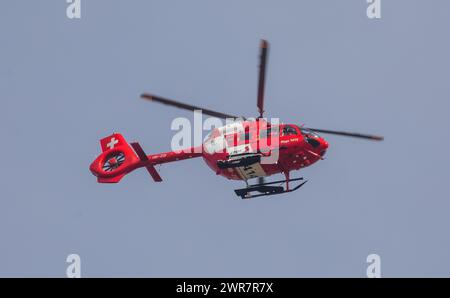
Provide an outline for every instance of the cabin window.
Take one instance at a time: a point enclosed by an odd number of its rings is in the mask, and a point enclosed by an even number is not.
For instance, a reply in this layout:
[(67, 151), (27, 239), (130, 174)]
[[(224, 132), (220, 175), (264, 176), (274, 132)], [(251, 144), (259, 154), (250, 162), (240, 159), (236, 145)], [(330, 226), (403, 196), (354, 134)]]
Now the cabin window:
[(270, 129), (264, 129), (260, 130), (260, 137), (261, 139), (265, 138), (276, 137), (278, 134), (278, 130), (277, 128), (273, 129), (273, 130), (269, 128)]
[(320, 146), (320, 142), (317, 140), (313, 138), (307, 137), (306, 138), (306, 142), (307, 142), (314, 148), (316, 148)]
[(237, 134), (230, 134), (225, 136), (227, 144), (229, 147), (233, 147), (237, 145), (238, 141), (237, 143)]
[(305, 136), (311, 136), (315, 138), (320, 138), (320, 136), (315, 132), (307, 128), (302, 128), (304, 127), (300, 128), (301, 133)]
[(271, 132), (271, 130), (269, 129), (263, 129), (265, 130), (260, 130), (260, 138), (266, 138), (270, 136)]

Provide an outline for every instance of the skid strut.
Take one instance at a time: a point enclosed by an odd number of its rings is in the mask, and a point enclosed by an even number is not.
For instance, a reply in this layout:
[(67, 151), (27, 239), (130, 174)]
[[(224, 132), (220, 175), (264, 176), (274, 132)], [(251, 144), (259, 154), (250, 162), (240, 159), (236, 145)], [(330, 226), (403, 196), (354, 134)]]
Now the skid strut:
[[(302, 186), (307, 182), (306, 180), (302, 182), (298, 185), (293, 188), (288, 187), (289, 182), (299, 181), (303, 181), (303, 177), (299, 178), (289, 179), (271, 182), (252, 185), (248, 185), (248, 187), (240, 189), (235, 189), (235, 193), (243, 199), (255, 198), (256, 197), (273, 195), (285, 193), (292, 192), (298, 189)], [(286, 183), (286, 188), (282, 186), (273, 186), (274, 184), (278, 184), (281, 183)]]

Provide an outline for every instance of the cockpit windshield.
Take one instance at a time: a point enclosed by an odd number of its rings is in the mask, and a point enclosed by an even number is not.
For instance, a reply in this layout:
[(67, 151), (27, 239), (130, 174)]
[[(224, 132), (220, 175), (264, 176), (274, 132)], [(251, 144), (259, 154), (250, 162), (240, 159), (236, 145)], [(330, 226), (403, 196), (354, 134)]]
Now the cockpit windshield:
[(305, 128), (300, 128), (300, 130), (302, 134), (305, 138), (306, 142), (310, 144), (313, 148), (316, 148), (320, 146), (320, 143), (318, 139), (321, 137), (315, 132), (309, 129)]

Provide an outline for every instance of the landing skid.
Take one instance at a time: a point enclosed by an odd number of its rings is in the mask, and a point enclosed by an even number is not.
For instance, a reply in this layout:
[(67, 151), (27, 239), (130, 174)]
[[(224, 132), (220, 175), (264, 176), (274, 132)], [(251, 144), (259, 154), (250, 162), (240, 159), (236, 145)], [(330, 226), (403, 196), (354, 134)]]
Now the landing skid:
[[(274, 184), (284, 183), (288, 184), (290, 182), (303, 180), (303, 177), (300, 178), (285, 180), (281, 180), (272, 182), (250, 185), (246, 188), (240, 189), (235, 189), (235, 193), (243, 199), (248, 199), (257, 197), (274, 195), (279, 194), (285, 193), (292, 192), (298, 189), (308, 181), (304, 181), (295, 187), (291, 189), (287, 187), (279, 186), (270, 186)], [(257, 194), (251, 194), (255, 192)]]

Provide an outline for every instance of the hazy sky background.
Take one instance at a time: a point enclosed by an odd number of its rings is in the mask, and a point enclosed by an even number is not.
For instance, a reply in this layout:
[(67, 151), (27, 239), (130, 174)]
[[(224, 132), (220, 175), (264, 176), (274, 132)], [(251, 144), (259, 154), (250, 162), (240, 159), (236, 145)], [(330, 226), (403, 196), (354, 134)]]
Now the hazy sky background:
[[(365, 277), (368, 254), (380, 254), (383, 276), (450, 276), (449, 202), (449, 145), (448, 121), (450, 84), (450, 1), (382, 0), (382, 20), (368, 20), (365, 0), (256, 1), (220, 0), (140, 1), (82, 0), (82, 19), (73, 21), (66, 17), (66, 1), (2, 1), (0, 12), (0, 133), (2, 137), (0, 183), (0, 276), (65, 276), (67, 254), (76, 253), (81, 256), (83, 277), (113, 276), (318, 277)], [(174, 117), (194, 117), (188, 112), (140, 101), (139, 94), (146, 91), (222, 111), (252, 116), (256, 115), (256, 91), (259, 38), (266, 38), (271, 42), (266, 93), (267, 116), (279, 117), (285, 122), (320, 128), (351, 130), (385, 135), (386, 141), (381, 143), (324, 135), (330, 144), (326, 160), (293, 175), (306, 177), (310, 181), (298, 192), (262, 199), (240, 200), (232, 190), (244, 185), (215, 175), (200, 158), (161, 166), (160, 173), (164, 182), (156, 185), (143, 169), (129, 174), (117, 185), (98, 185), (87, 167), (100, 152), (99, 139), (117, 130), (130, 141), (138, 140), (148, 154), (169, 150), (173, 132), (169, 127)]]

